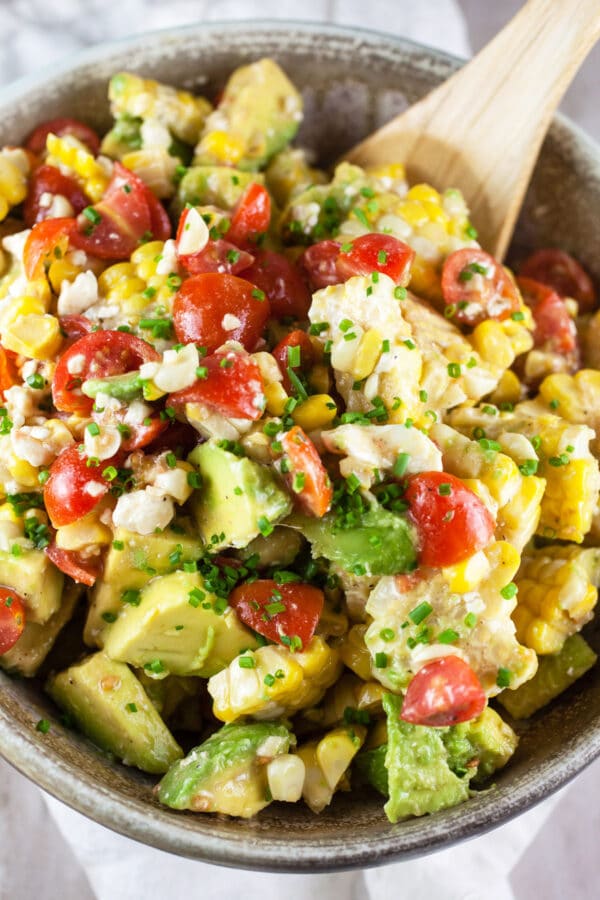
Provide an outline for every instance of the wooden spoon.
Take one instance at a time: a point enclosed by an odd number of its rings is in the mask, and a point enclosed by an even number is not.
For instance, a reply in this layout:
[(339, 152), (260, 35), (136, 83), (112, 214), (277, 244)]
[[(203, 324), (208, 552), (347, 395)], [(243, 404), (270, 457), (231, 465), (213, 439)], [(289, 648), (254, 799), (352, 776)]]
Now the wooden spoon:
[(350, 151), (345, 158), (362, 166), (394, 162), (405, 162), (410, 181), (428, 181), (440, 189), (454, 186), (463, 190), (483, 247), (500, 259), (504, 257), (542, 141), (554, 112), (582, 61), (600, 36), (600, 0), (529, 0), (497, 36), (476, 56), (447, 81)]

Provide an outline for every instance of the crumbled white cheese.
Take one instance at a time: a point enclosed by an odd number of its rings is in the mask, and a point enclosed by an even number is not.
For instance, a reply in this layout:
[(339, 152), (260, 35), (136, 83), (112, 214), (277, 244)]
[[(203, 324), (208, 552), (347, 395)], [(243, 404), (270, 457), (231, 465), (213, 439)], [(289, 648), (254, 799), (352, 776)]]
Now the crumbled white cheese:
[(2, 247), (14, 257), (18, 260), (22, 262), (24, 247), (31, 230), (27, 229), (22, 231), (5, 236), (2, 240)]
[(99, 482), (88, 482), (83, 489), (84, 492), (93, 497), (99, 497), (103, 495), (106, 491), (105, 486)]
[(15, 385), (4, 391), (4, 404), (10, 419), (15, 427), (19, 427), (24, 424), (26, 420), (37, 413), (37, 398), (38, 392), (34, 392), (24, 385)]
[(98, 302), (98, 284), (95, 274), (90, 270), (78, 274), (73, 282), (63, 281), (57, 304), (58, 315), (77, 315), (86, 311)]
[(209, 238), (209, 230), (205, 221), (195, 207), (191, 207), (186, 210), (181, 235), (177, 242), (177, 252), (180, 256), (194, 254), (203, 250), (207, 245)]
[(166, 527), (173, 518), (175, 511), (173, 500), (155, 488), (150, 486), (142, 490), (137, 490), (121, 496), (118, 500), (112, 516), (114, 525), (118, 527), (123, 527), (140, 534), (152, 534), (157, 528), (162, 529)]
[(155, 477), (153, 481), (154, 486), (163, 493), (174, 498), (178, 504), (183, 504), (191, 495), (193, 489), (188, 483), (187, 476), (189, 471), (180, 467), (175, 467), (158, 473)]
[(102, 460), (110, 459), (119, 451), (121, 444), (121, 434), (116, 427), (108, 426), (100, 427), (99, 435), (92, 435), (86, 427), (84, 434), (84, 444), (85, 452), (88, 457), (93, 457)]
[(167, 151), (173, 142), (173, 140), (168, 130), (162, 123), (155, 119), (145, 119), (142, 124), (140, 129), (140, 133), (144, 149), (165, 148)]
[(45, 205), (47, 212), (45, 218), (73, 217), (74, 213), (74, 209), (67, 197), (61, 194), (50, 194), (46, 193), (41, 196), (49, 199)]
[(16, 428), (14, 426), (10, 434), (12, 449), (17, 457), (26, 461), (36, 467), (48, 465), (53, 461), (55, 454), (43, 443), (50, 435), (49, 429), (37, 426), (23, 426)]
[(240, 319), (236, 316), (227, 312), (223, 317), (221, 324), (223, 330), (228, 331), (232, 331), (236, 329), (241, 327), (242, 323)]
[(140, 371), (142, 378), (151, 378), (156, 386), (161, 390), (170, 393), (184, 389), (192, 385), (197, 379), (196, 370), (200, 362), (197, 347), (193, 344), (187, 344), (178, 351), (171, 349), (165, 351), (162, 362), (158, 364), (144, 364)]
[(68, 359), (67, 364), (67, 369), (68, 373), (75, 376), (80, 375), (84, 371), (86, 363), (86, 357), (82, 354), (76, 354)]

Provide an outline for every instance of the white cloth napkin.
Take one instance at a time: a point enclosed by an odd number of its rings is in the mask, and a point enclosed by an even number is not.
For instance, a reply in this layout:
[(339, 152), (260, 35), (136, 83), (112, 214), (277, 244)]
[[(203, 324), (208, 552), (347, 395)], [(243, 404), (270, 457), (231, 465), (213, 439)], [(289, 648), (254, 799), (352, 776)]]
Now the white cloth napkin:
[[(315, 896), (328, 900), (387, 900), (392, 897), (419, 900), (510, 900), (513, 896), (507, 876), (559, 800), (554, 798), (505, 827), (481, 838), (423, 859), (360, 872), (318, 875), (281, 875), (239, 872), (174, 857), (119, 836), (91, 822), (45, 794), (49, 812), (86, 873), (97, 900), (150, 900), (167, 897), (214, 900), (228, 900), (242, 894), (246, 900), (312, 900)], [(0, 68), (0, 83), (58, 59), (75, 49), (132, 32), (213, 19), (297, 18), (359, 25), (403, 35), (463, 56), (469, 53), (465, 25), (454, 0), (369, 0), (304, 0), (300, 7), (295, 0), (220, 0), (219, 4), (205, 0), (119, 0), (88, 0), (84, 5), (77, 0), (4, 0)]]

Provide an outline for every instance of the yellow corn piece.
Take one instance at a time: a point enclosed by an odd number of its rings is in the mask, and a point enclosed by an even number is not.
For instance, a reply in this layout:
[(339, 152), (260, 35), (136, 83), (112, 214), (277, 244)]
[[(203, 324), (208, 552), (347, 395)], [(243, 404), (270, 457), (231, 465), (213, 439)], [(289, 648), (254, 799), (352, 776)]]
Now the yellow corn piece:
[(62, 165), (70, 169), (80, 180), (86, 192), (93, 202), (98, 202), (104, 194), (110, 180), (110, 173), (96, 159), (81, 142), (71, 135), (59, 137), (51, 133), (47, 137), (46, 144), (48, 155), (47, 160), (48, 164), (58, 166)]
[(215, 130), (205, 135), (202, 139), (202, 152), (206, 155), (214, 159), (216, 164), (228, 165), (233, 166), (241, 160), (244, 155), (244, 145), (239, 141), (225, 131)]
[(82, 552), (97, 547), (111, 544), (113, 537), (111, 529), (101, 523), (94, 512), (82, 518), (75, 523), (57, 528), (56, 541), (58, 547), (65, 550)]
[(541, 384), (539, 390), (540, 396), (548, 405), (552, 404), (551, 408), (556, 408), (557, 415), (574, 424), (584, 424), (596, 429), (600, 421), (600, 371), (592, 369), (581, 369), (574, 375), (560, 373), (547, 376)]
[(372, 373), (378, 361), (381, 354), (383, 337), (377, 329), (371, 328), (364, 333), (361, 339), (357, 350), (353, 360), (353, 364), (351, 373), (355, 380), (362, 380)]
[(12, 478), (24, 487), (33, 488), (39, 486), (38, 475), (39, 470), (25, 459), (18, 458), (14, 453), (10, 452), (5, 462), (7, 468)]
[(597, 589), (592, 581), (589, 562), (591, 551), (570, 547), (544, 547), (523, 556), (522, 564), (516, 579), (518, 587), (518, 604), (513, 613), (518, 639), (539, 654), (555, 653), (560, 650), (566, 638), (578, 631), (592, 618), (597, 599)]
[(171, 310), (174, 296), (178, 286), (178, 278), (171, 279), (169, 275), (178, 273), (161, 274), (157, 273), (157, 266), (162, 258), (164, 243), (160, 241), (152, 241), (139, 246), (131, 255), (131, 262), (134, 266), (136, 276), (146, 282), (146, 289), (153, 295), (146, 301), (164, 306), (169, 311)]
[(483, 552), (479, 551), (460, 563), (442, 569), (442, 575), (447, 580), (450, 591), (457, 593), (465, 593), (476, 589), (487, 576), (490, 571), (490, 567), (489, 560)]
[(314, 813), (319, 813), (331, 802), (334, 793), (356, 754), (364, 742), (367, 731), (363, 726), (355, 726), (335, 729), (327, 734), (319, 741), (310, 742), (299, 747), (297, 753), (305, 765), (305, 777), (302, 797)]
[(177, 157), (171, 155), (166, 148), (158, 147), (133, 151), (124, 155), (121, 161), (125, 167), (134, 172), (153, 192), (157, 197), (165, 199), (172, 197), (176, 192), (175, 173), (178, 163)]
[(316, 394), (309, 397), (295, 408), (292, 413), (293, 421), (298, 425), (306, 432), (327, 428), (331, 423), (337, 414), (337, 408), (335, 402), (332, 397), (327, 394)]
[(34, 314), (38, 315), (42, 315), (47, 311), (47, 307), (40, 298), (31, 296), (25, 296), (12, 299), (0, 313), (0, 333), (2, 333), (14, 323), (25, 316)]
[(283, 416), (288, 398), (288, 395), (280, 382), (273, 382), (265, 385), (264, 390), (266, 401), (266, 408), (268, 413), (273, 416)]
[(59, 295), (63, 282), (72, 282), (84, 269), (63, 258), (61, 259), (54, 259), (51, 263), (48, 270), (48, 278), (54, 294)]
[(537, 530), (541, 515), (547, 483), (545, 479), (535, 476), (521, 477), (521, 482), (518, 490), (508, 503), (499, 511), (497, 523), (497, 536), (510, 541), (518, 550), (522, 550)]
[(389, 164), (385, 164), (373, 165), (366, 168), (366, 174), (376, 179), (389, 179), (400, 182), (406, 180), (406, 173), (405, 166), (401, 163), (393, 163)]
[(592, 459), (571, 460), (568, 465), (555, 468), (546, 464), (544, 468), (547, 484), (543, 499), (540, 523), (538, 531), (541, 535), (580, 543), (591, 528), (592, 518), (595, 506), (592, 501), (598, 494), (598, 467), (596, 461)]
[(352, 627), (344, 638), (339, 646), (340, 655), (343, 663), (364, 681), (369, 681), (372, 677), (372, 665), (371, 656), (366, 646), (364, 637), (368, 626), (361, 624), (357, 624)]
[(6, 217), (10, 209), (23, 201), (27, 194), (27, 175), (30, 168), (26, 154), (21, 150), (10, 150), (6, 148), (0, 152), (0, 222)]
[(145, 296), (144, 292), (147, 288), (146, 282), (136, 274), (136, 266), (130, 262), (122, 262), (110, 266), (102, 272), (98, 279), (99, 293), (112, 305), (116, 305), (125, 315), (138, 315), (153, 301), (154, 297)]
[(525, 329), (521, 329), (515, 333), (507, 333), (504, 323), (488, 319), (477, 325), (470, 336), (470, 340), (474, 348), (485, 362), (502, 369), (508, 369), (513, 363), (518, 353), (525, 352), (533, 346), (533, 341), (529, 332)]
[(348, 672), (341, 677), (327, 692), (321, 704), (316, 708), (306, 710), (303, 714), (303, 718), (314, 726), (322, 728), (332, 727), (353, 720), (352, 713), (358, 712), (366, 712), (370, 715), (383, 715), (382, 700), (385, 689), (379, 682), (374, 681), (364, 682), (353, 674)]
[(503, 372), (496, 388), (489, 397), (490, 403), (497, 405), (508, 403), (515, 404), (521, 399), (522, 393), (522, 388), (521, 383), (517, 375), (512, 370), (508, 369)]
[(47, 314), (31, 314), (23, 316), (11, 323), (2, 332), (2, 342), (5, 348), (31, 359), (50, 360), (54, 358), (58, 351), (63, 340), (58, 319), (54, 316)]

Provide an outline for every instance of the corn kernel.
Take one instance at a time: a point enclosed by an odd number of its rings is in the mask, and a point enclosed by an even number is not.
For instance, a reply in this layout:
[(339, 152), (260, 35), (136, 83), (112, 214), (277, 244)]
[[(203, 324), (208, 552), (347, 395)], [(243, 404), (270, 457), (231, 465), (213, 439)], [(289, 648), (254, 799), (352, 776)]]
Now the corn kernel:
[(25, 460), (18, 458), (11, 453), (8, 458), (6, 465), (11, 476), (23, 486), (32, 488), (39, 486), (38, 477), (38, 469)]
[(50, 265), (48, 272), (48, 278), (54, 293), (59, 295), (63, 282), (72, 282), (82, 270), (82, 269), (65, 259), (55, 259)]
[(313, 395), (301, 403), (293, 410), (292, 415), (294, 422), (307, 432), (328, 427), (331, 423), (337, 414), (337, 409), (332, 397), (326, 394)]
[(2, 333), (3, 345), (8, 349), (32, 359), (51, 360), (57, 353), (63, 340), (58, 319), (54, 316), (47, 314), (30, 314), (23, 316), (9, 325)]
[(102, 166), (81, 142), (72, 136), (59, 137), (51, 133), (46, 138), (46, 146), (49, 156), (48, 163), (53, 164), (61, 164), (72, 170), (82, 181), (88, 195), (94, 203), (99, 201), (105, 193), (110, 177)]
[(244, 153), (244, 147), (240, 142), (224, 131), (216, 130), (204, 136), (201, 141), (201, 148), (203, 153), (214, 157), (221, 162), (225, 164), (234, 165), (241, 159)]
[(399, 214), (411, 227), (416, 228), (420, 227), (428, 221), (428, 216), (427, 211), (422, 203), (412, 200), (404, 200), (399, 206), (398, 210)]
[(88, 515), (72, 524), (64, 526), (58, 528), (56, 534), (56, 543), (59, 548), (71, 551), (81, 551), (97, 545), (107, 545), (111, 543), (113, 536), (112, 531), (106, 526), (99, 522), (94, 515)]
[(289, 398), (281, 383), (277, 382), (273, 382), (265, 385), (264, 390), (266, 401), (266, 409), (269, 414), (275, 416), (283, 416), (285, 409), (285, 404)]
[(503, 369), (510, 367), (514, 361), (515, 355), (511, 342), (503, 328), (502, 323), (488, 319), (478, 324), (473, 331), (470, 339), (474, 348), (485, 361)]
[(521, 398), (521, 383), (518, 377), (512, 370), (509, 369), (504, 371), (495, 390), (490, 396), (490, 402), (496, 405), (503, 403), (517, 403)]
[(481, 550), (467, 559), (460, 563), (442, 569), (442, 574), (447, 580), (450, 591), (457, 593), (465, 593), (476, 589), (479, 585), (489, 573), (490, 569), (490, 565), (487, 557)]
[(381, 334), (377, 329), (371, 328), (364, 333), (361, 339), (353, 360), (352, 369), (350, 373), (355, 380), (362, 380), (372, 373), (378, 361), (381, 354), (382, 344), (383, 339)]

